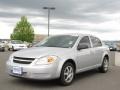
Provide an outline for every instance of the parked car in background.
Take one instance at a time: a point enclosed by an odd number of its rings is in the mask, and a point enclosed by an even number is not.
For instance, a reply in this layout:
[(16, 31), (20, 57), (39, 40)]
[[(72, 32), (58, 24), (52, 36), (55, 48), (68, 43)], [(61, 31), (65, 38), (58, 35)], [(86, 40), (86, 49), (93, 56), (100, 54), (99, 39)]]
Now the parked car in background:
[(33, 46), (39, 43), (41, 41), (33, 41), (31, 45), (32, 46)]
[(2, 42), (0, 42), (0, 51), (5, 51), (5, 44)]
[(117, 51), (117, 44), (116, 43), (111, 41), (112, 42), (108, 41), (110, 42), (104, 42), (106, 46), (107, 45), (109, 47), (110, 51)]
[(10, 42), (9, 40), (8, 46), (8, 50), (13, 50), (11, 51), (17, 50), (26, 49), (27, 47), (28, 46), (21, 41), (19, 40), (11, 40)]
[(109, 46), (108, 44), (110, 51), (117, 51), (117, 47), (116, 44), (110, 44)]
[(12, 54), (6, 64), (7, 64), (8, 73), (12, 76), (17, 77), (33, 79), (42, 80), (55, 79), (59, 79), (60, 83), (63, 85), (68, 85), (72, 83), (74, 79), (75, 74), (85, 71), (97, 68), (100, 72), (105, 73), (108, 71), (109, 63), (109, 48), (104, 45), (103, 44), (99, 38), (89, 35), (81, 34), (74, 34), (72, 35), (62, 35), (52, 36), (45, 39), (38, 44), (31, 48), (23, 50), (21, 50)]
[(28, 48), (32, 46), (30, 45), (33, 44), (25, 41), (24, 40), (24, 45), (25, 43)]

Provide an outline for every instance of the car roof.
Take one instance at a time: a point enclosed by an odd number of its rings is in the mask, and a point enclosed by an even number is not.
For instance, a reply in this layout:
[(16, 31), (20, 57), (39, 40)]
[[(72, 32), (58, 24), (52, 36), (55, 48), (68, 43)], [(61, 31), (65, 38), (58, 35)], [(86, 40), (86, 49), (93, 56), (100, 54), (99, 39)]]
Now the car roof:
[(87, 34), (75, 33), (69, 33), (67, 34), (59, 34), (62, 35), (66, 35), (79, 36), (92, 36), (94, 35)]

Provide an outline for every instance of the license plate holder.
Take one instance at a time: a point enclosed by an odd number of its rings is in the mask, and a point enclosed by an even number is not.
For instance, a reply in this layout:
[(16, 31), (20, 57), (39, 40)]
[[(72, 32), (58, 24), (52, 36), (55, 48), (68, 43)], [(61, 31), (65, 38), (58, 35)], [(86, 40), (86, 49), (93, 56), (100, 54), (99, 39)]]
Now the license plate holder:
[(13, 66), (15, 67), (12, 68), (12, 72), (13, 74), (22, 75), (22, 67)]

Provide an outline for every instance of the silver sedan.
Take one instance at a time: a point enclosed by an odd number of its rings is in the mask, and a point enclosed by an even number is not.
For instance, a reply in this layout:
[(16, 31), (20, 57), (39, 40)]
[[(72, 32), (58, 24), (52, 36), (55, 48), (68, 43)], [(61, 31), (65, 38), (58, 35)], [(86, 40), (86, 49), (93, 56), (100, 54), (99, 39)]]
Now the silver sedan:
[(17, 77), (41, 80), (55, 79), (59, 79), (61, 84), (64, 85), (68, 85), (72, 83), (74, 79), (75, 74), (78, 73), (92, 69), (97, 68), (98, 68), (99, 71), (104, 73), (108, 71), (109, 62), (109, 58), (108, 51), (109, 53), (109, 48), (103, 45), (101, 41), (101, 40), (96, 37), (90, 35), (80, 34), (73, 34), (71, 35), (62, 35), (52, 36), (45, 39), (33, 47), (28, 49), (22, 50), (15, 52), (12, 54), (7, 62), (7, 68), (9, 75), (16, 77)]

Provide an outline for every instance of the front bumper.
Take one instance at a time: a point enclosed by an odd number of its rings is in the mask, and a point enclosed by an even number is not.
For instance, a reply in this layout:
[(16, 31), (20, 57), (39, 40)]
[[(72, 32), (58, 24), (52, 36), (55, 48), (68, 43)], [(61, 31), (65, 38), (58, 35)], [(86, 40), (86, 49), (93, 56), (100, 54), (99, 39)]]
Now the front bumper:
[[(52, 65), (41, 65), (39, 66), (27, 65), (13, 64), (7, 63), (7, 70), (9, 74), (9, 75), (17, 77), (25, 78), (32, 79), (43, 80), (54, 79), (59, 77), (59, 74), (57, 72), (58, 65), (57, 64), (55, 65), (50, 64)], [(21, 67), (22, 69), (22, 74), (20, 75), (16, 74), (12, 73), (14, 72), (12, 71), (14, 66)]]

